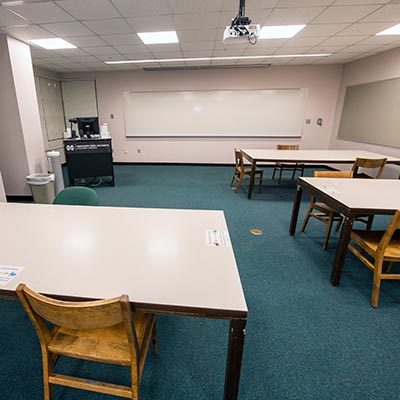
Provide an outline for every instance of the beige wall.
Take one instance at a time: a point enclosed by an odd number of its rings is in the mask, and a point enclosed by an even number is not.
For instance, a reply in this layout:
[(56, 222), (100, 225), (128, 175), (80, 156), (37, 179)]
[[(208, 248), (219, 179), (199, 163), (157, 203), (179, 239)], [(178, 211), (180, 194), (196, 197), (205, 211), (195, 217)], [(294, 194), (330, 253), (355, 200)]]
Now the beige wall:
[[(340, 81), (342, 67), (338, 65), (322, 66), (286, 66), (265, 68), (186, 71), (160, 71), (154, 72), (136, 71), (109, 72), (89, 74), (64, 74), (66, 78), (92, 77), (96, 79), (100, 123), (107, 122), (113, 139), (115, 162), (176, 162), (199, 163), (233, 163), (233, 147), (250, 148), (274, 148), (278, 142), (299, 143), (302, 149), (327, 149), (329, 144)], [(303, 136), (299, 139), (251, 138), (125, 138), (123, 103), (123, 91), (206, 90), (243, 89), (297, 88), (301, 87), (309, 88), (309, 99), (305, 118), (311, 118), (312, 124), (304, 125)], [(315, 120), (320, 117), (324, 119), (322, 127), (317, 125)], [(246, 118), (246, 112), (244, 108), (241, 116), (233, 115), (232, 118)], [(114, 113), (114, 119), (109, 118)]]
[[(344, 65), (337, 106), (337, 111), (333, 126), (330, 148), (335, 149), (360, 149), (398, 157), (400, 156), (400, 149), (392, 147), (375, 145), (342, 140), (337, 139), (337, 135), (347, 86), (376, 81), (400, 77), (400, 48), (384, 52), (359, 60)], [(383, 178), (397, 178), (400, 172), (399, 167), (389, 165), (385, 169)]]

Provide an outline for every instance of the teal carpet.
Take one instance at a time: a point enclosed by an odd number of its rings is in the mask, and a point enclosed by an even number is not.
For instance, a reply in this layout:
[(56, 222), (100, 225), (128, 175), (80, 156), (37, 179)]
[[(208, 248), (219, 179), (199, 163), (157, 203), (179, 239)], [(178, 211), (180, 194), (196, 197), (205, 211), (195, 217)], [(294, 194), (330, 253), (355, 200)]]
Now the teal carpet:
[[(321, 249), (326, 225), (311, 220), (306, 232), (290, 236), (288, 230), (295, 189), (294, 181), (284, 180), (280, 186), (267, 179), (261, 194), (256, 192), (251, 202), (246, 196), (247, 182), (236, 195), (228, 186), (234, 168), (197, 166), (127, 166), (115, 166), (116, 186), (96, 188), (101, 205), (114, 206), (175, 208), (224, 210), (249, 310), (239, 400), (286, 400), (400, 399), (400, 393), (396, 375), (400, 354), (399, 334), (400, 330), (400, 282), (383, 282), (379, 309), (371, 309), (370, 304), (372, 274), (353, 257), (348, 254), (340, 286), (332, 287), (329, 280), (338, 234), (333, 232), (329, 251)], [(141, 386), (141, 400), (189, 399), (194, 400), (222, 399), (229, 323), (224, 321), (182, 317), (159, 316), (158, 321), (159, 354), (149, 353)], [(1, 300), (0, 305), (1, 336), (0, 367), (0, 399), (42, 400), (41, 359), (38, 340), (31, 324), (17, 301)], [(128, 375), (123, 368), (70, 361), (59, 366), (70, 372), (84, 374), (93, 379), (106, 379), (110, 376), (115, 383), (128, 383)], [(71, 400), (75, 399), (106, 400), (112, 396), (55, 387), (54, 399)], [(309, 198), (304, 195), (298, 226), (304, 215)], [(388, 217), (376, 218), (375, 226), (385, 226)], [(262, 229), (263, 236), (252, 236), (249, 231), (253, 228)], [(271, 170), (266, 170), (267, 178), (271, 177)]]

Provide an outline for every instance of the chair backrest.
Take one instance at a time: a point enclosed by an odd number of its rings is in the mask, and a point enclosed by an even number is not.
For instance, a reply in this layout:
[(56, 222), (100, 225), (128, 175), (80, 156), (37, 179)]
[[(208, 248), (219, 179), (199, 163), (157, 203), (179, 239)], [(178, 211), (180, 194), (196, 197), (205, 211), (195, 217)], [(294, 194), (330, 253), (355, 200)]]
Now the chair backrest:
[(276, 147), (277, 150), (299, 150), (299, 146), (298, 144), (294, 145), (280, 144), (279, 143)]
[(78, 187), (70, 187), (63, 190), (58, 193), (53, 203), (53, 204), (66, 205), (79, 205), (98, 206), (99, 202), (97, 194), (94, 190), (86, 187), (76, 186)]
[(358, 173), (359, 168), (377, 169), (375, 176), (370, 176), (373, 178), (378, 179), (381, 177), (382, 173), (387, 161), (387, 158), (378, 159), (356, 158), (356, 159), (352, 167), (353, 175), (355, 178)]
[(235, 168), (239, 170), (243, 169), (244, 165), (243, 159), (243, 155), (240, 149), (234, 149), (235, 157)]
[(378, 246), (377, 250), (377, 254), (381, 254), (383, 256), (386, 247), (387, 247), (391, 240), (393, 235), (396, 231), (398, 229), (400, 229), (400, 210), (397, 210), (394, 215), (383, 236)]
[(106, 300), (79, 302), (72, 302), (56, 300), (40, 294), (27, 287), (25, 284), (21, 283), (16, 290), (17, 294), (23, 305), (35, 328), (41, 341), (49, 342), (45, 339), (51, 336), (45, 321), (47, 321), (57, 326), (70, 329), (81, 330), (90, 330), (109, 327), (119, 324), (124, 323), (129, 341), (133, 346), (134, 340), (134, 333), (132, 327), (130, 305), (128, 295), (123, 295), (117, 298)]
[(314, 171), (313, 175), (314, 177), (329, 178), (352, 178), (353, 176), (353, 172), (351, 171)]

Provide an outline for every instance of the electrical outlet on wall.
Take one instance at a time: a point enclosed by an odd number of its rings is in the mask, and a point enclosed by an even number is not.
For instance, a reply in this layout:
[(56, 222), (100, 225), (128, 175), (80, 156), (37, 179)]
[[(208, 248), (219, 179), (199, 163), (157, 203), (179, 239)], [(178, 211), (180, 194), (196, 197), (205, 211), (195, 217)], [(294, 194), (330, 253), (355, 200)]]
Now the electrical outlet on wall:
[(139, 154), (141, 154), (141, 149), (139, 147), (137, 150), (138, 155)]
[(124, 154), (128, 154), (128, 150), (126, 148), (124, 151)]

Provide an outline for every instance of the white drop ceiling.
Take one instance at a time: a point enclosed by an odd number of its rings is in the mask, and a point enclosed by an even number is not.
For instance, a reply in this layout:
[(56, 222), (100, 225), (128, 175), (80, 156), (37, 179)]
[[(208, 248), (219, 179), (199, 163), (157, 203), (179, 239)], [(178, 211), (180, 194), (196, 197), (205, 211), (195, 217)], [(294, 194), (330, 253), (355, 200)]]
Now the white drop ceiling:
[[(27, 40), (60, 37), (75, 45), (77, 49), (47, 50), (31, 45), (34, 65), (58, 72), (131, 70), (161, 66), (159, 63), (143, 64), (106, 65), (104, 61), (119, 61), (123, 60), (234, 56), (267, 56), (256, 60), (229, 60), (177, 62), (167, 65), (180, 67), (189, 66), (235, 65), (274, 64), (278, 65), (331, 64), (344, 63), (400, 46), (400, 35), (376, 36), (375, 34), (400, 22), (400, 0), (246, 0), (246, 15), (255, 23), (263, 25), (307, 24), (305, 28), (291, 39), (273, 39), (259, 40), (254, 46), (247, 43), (222, 43), (223, 30), (236, 15), (239, 7), (239, 0), (31, 0), (26, 0), (17, 6), (0, 0), (0, 32), (26, 42)], [(176, 29), (179, 43), (144, 45), (136, 34), (138, 32), (163, 31)], [(268, 58), (269, 55), (306, 54), (312, 53), (331, 53), (329, 57)]]

